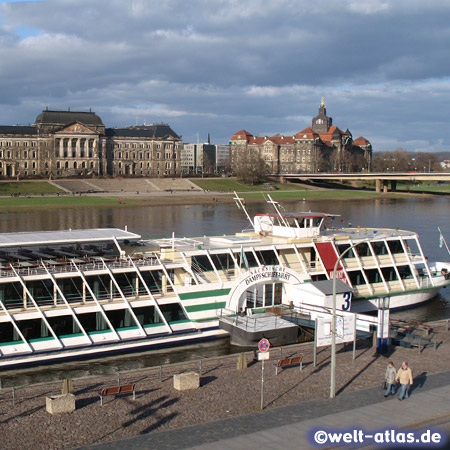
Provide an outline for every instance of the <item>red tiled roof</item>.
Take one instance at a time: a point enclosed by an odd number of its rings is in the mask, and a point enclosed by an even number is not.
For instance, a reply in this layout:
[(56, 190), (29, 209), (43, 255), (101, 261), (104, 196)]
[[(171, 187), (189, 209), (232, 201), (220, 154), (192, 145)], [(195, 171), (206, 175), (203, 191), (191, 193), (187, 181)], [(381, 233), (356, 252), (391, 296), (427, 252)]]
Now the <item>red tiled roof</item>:
[(359, 146), (366, 146), (371, 145), (369, 141), (365, 138), (361, 136), (354, 140), (354, 145)]
[(231, 140), (248, 140), (254, 136), (245, 130), (243, 129), (239, 131), (232, 136)]
[(294, 136), (297, 139), (304, 139), (313, 140), (319, 137), (319, 134), (313, 131), (312, 127), (310, 126), (299, 132)]
[(319, 133), (320, 138), (324, 141), (324, 142), (329, 143), (334, 139), (339, 138), (343, 135), (347, 135), (349, 134), (345, 133), (336, 126), (331, 126), (328, 131), (327, 133)]

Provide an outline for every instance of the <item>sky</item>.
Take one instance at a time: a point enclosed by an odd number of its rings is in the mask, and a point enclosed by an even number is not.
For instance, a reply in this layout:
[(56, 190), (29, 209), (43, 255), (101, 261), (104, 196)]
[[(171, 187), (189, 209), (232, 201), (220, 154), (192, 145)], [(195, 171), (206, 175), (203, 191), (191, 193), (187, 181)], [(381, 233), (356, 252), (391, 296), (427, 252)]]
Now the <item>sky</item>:
[(167, 123), (187, 142), (206, 142), (209, 133), (213, 144), (226, 144), (235, 132), (244, 129), (256, 136), (292, 135), (311, 125), (312, 118), (317, 115), (322, 96), (333, 124), (344, 130), (349, 129), (354, 137), (364, 136), (371, 142), (374, 151), (395, 150), (436, 152), (450, 150), (450, 2), (445, 0), (221, 0), (37, 0), (33, 1), (0, 1), (0, 125), (31, 124), (46, 107), (52, 110), (95, 111), (107, 127), (121, 127), (138, 124)]

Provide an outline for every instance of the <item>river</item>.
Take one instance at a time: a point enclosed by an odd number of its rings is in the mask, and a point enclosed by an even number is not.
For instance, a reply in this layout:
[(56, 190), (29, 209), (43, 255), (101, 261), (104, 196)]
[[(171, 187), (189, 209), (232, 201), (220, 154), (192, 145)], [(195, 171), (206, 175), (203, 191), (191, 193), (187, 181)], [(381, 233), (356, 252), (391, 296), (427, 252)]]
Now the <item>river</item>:
[[(30, 211), (0, 214), (0, 232), (114, 227), (123, 228), (127, 226), (129, 230), (140, 234), (146, 238), (172, 237), (172, 231), (176, 237), (234, 233), (250, 226), (244, 215), (234, 204), (220, 202), (211, 206), (194, 205), (126, 208), (77, 209), (65, 209), (46, 211)], [(449, 261), (450, 257), (445, 248), (440, 248), (438, 226), (450, 245), (450, 198), (407, 198), (347, 201), (331, 200), (290, 202), (285, 204), (286, 211), (309, 211), (333, 213), (342, 216), (335, 219), (337, 226), (341, 226), (343, 220), (344, 226), (381, 227), (406, 229), (419, 233), (421, 245), (429, 261), (440, 260)], [(79, 361), (43, 367), (30, 368), (6, 372), (1, 375), (3, 386), (21, 385), (69, 377), (74, 378), (92, 375), (97, 375), (174, 362), (226, 354), (238, 350), (223, 342), (168, 352), (149, 352), (87, 362)], [(423, 306), (405, 311), (396, 312), (392, 316), (399, 319), (418, 322), (426, 322), (450, 317), (450, 288), (442, 290), (440, 295)], [(249, 215), (274, 210), (270, 205), (263, 203), (248, 204)]]

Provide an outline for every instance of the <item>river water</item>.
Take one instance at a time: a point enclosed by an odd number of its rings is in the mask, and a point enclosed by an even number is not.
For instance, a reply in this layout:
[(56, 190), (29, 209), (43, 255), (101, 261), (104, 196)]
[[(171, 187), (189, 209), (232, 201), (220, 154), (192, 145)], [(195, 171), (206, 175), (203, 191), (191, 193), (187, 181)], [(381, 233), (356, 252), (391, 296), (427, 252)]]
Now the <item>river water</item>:
[[(0, 214), (0, 232), (74, 229), (81, 228), (126, 227), (146, 238), (172, 237), (172, 232), (178, 237), (234, 233), (247, 228), (249, 224), (244, 214), (234, 204), (220, 203), (209, 206), (193, 205), (177, 206), (139, 207), (134, 208), (68, 209), (45, 211), (29, 211), (5, 214)], [(418, 232), (424, 253), (430, 261), (449, 261), (450, 257), (445, 248), (439, 248), (439, 227), (450, 245), (450, 198), (431, 198), (409, 199), (345, 200), (285, 202), (285, 209), (292, 212), (305, 211), (325, 212), (341, 215), (335, 221), (337, 226), (349, 226), (398, 228)], [(78, 361), (49, 366), (23, 369), (1, 373), (3, 386), (22, 385), (67, 377), (74, 378), (92, 375), (99, 375), (181, 361), (226, 354), (240, 350), (222, 342), (180, 349), (169, 352), (149, 352), (92, 361)], [(395, 318), (418, 322), (426, 322), (450, 317), (450, 288), (446, 288), (434, 299), (423, 306), (391, 314)], [(252, 203), (247, 206), (251, 217), (257, 213), (273, 211), (273, 207), (265, 203)]]

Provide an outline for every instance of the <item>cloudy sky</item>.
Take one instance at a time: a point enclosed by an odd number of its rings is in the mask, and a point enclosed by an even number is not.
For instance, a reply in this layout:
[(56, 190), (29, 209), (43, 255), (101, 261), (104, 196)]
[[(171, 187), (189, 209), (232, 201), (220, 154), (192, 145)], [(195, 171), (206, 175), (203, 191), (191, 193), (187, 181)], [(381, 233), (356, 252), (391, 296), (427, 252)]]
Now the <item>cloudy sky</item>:
[(255, 135), (294, 134), (310, 125), (323, 97), (334, 125), (351, 131), (354, 138), (362, 135), (371, 141), (375, 151), (403, 148), (410, 151), (450, 151), (450, 2), (445, 0), (224, 0), (67, 0), (0, 1), (0, 125), (31, 124), (42, 109), (94, 110), (108, 127), (167, 122), (187, 142), (205, 141), (209, 132), (213, 143), (226, 143), (235, 132), (243, 128)]

